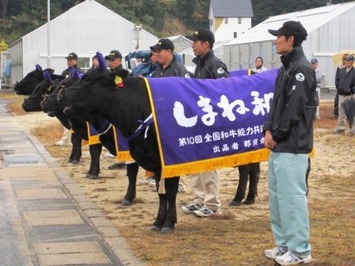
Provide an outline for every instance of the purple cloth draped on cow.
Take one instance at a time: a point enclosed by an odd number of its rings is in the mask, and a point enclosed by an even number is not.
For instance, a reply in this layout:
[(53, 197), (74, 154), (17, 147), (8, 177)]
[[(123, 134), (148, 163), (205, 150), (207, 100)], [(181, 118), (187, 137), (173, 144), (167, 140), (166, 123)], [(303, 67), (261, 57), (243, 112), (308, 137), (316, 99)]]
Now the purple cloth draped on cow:
[(162, 165), (162, 176), (167, 177), (190, 174), (214, 169), (230, 167), (255, 162), (265, 161), (268, 157), (268, 153), (263, 144), (263, 125), (269, 113), (270, 105), (273, 95), (277, 70), (273, 69), (259, 74), (248, 76), (247, 75), (225, 79), (210, 80), (174, 78), (146, 79), (149, 94), (152, 107), (154, 121), (158, 135), (158, 140)]
[(89, 141), (89, 145), (99, 144), (100, 142), (100, 135), (104, 134), (109, 130), (111, 130), (111, 126), (114, 131), (116, 152), (116, 158), (121, 161), (131, 161), (133, 160), (131, 156), (130, 155), (129, 150), (128, 143), (126, 139), (119, 130), (110, 123), (108, 121), (104, 121), (106, 122), (102, 125), (100, 129), (95, 129), (92, 125), (87, 122), (88, 134), (89, 138), (88, 143)]

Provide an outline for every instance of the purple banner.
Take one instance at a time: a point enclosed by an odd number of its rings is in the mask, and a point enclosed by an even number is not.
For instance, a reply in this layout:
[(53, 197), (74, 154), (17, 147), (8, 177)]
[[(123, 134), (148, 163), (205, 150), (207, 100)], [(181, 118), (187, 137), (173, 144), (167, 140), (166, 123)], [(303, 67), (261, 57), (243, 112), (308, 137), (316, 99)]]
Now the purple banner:
[[(223, 163), (224, 158), (262, 149), (264, 150), (262, 127), (268, 115), (273, 94), (277, 70), (270, 70), (262, 73), (249, 76), (232, 77), (227, 79), (209, 80), (178, 78), (169, 78), (149, 79), (151, 100), (153, 107), (153, 115), (159, 137), (159, 141), (164, 172), (164, 167), (174, 166), (178, 167), (195, 162), (209, 162), (208, 169), (237, 165), (247, 162), (260, 161), (263, 156), (241, 160), (237, 157), (227, 163)], [(194, 171), (190, 166), (182, 173), (190, 173)], [(213, 163), (214, 159), (219, 159), (219, 163)]]

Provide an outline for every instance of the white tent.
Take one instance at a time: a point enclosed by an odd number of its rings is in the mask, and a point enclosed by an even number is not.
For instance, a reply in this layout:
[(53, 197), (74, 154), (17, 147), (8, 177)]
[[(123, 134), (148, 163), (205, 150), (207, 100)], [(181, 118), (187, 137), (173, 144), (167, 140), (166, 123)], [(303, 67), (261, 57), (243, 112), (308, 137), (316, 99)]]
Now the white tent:
[(279, 29), (285, 21), (292, 20), (301, 22), (308, 32), (308, 38), (303, 44), (305, 55), (310, 59), (315, 56), (319, 62), (319, 68), (325, 76), (325, 87), (334, 87), (334, 79), (336, 68), (331, 58), (332, 55), (344, 49), (354, 49), (355, 45), (355, 25), (353, 21), (355, 9), (355, 1), (347, 3), (332, 5), (275, 16), (269, 18), (252, 28), (239, 37), (227, 43), (224, 47), (224, 61), (231, 70), (237, 69), (250, 68), (254, 66), (254, 61), (257, 56), (262, 56), (264, 60), (264, 65), (269, 68), (280, 66), (280, 56), (276, 54), (274, 47), (272, 43), (275, 37), (268, 33), (268, 29)]
[[(36, 64), (40, 64), (43, 68), (50, 67), (54, 69), (56, 74), (60, 74), (66, 67), (66, 62), (65, 57), (71, 52), (77, 53), (79, 57), (79, 63), (81, 67), (86, 68), (90, 66), (90, 59), (98, 50), (105, 55), (112, 50), (119, 50), (124, 55), (136, 49), (147, 49), (157, 41), (157, 37), (146, 31), (140, 25), (136, 25), (97, 2), (93, 0), (86, 0), (70, 9), (54, 19), (50, 21), (49, 26), (50, 31), (49, 44), (47, 43), (48, 23), (27, 34), (11, 45), (12, 68), (11, 75), (13, 83), (23, 78), (26, 74), (34, 69)], [(48, 46), (49, 48), (50, 65), (48, 67)]]

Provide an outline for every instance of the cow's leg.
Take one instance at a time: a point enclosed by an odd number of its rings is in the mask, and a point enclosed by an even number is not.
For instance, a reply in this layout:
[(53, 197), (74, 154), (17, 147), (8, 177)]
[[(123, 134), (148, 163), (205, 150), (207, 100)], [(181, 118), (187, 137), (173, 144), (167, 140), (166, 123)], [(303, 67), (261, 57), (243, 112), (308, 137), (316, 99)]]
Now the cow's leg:
[[(166, 194), (158, 194), (159, 198), (159, 206), (157, 216), (155, 221), (151, 229), (153, 231), (161, 231), (161, 230), (166, 219), (167, 213), (168, 202), (167, 199)], [(155, 172), (155, 176), (154, 176), (156, 183), (156, 188), (158, 192), (159, 190), (159, 184), (160, 180), (161, 172)]]
[(82, 153), (81, 148), (82, 139), (81, 138), (78, 134), (74, 133), (72, 133), (71, 136), (72, 147), (72, 151), (70, 156), (68, 162), (70, 162), (74, 164), (78, 164), (80, 161)]
[(99, 178), (100, 168), (100, 157), (102, 149), (102, 145), (100, 142), (99, 144), (89, 145), (89, 149), (91, 160), (90, 164), (90, 168), (88, 172), (87, 173), (86, 178), (92, 179), (96, 179)]
[(127, 190), (126, 194), (122, 203), (123, 206), (128, 206), (132, 205), (133, 201), (133, 200), (136, 196), (136, 181), (139, 167), (137, 163), (134, 162), (134, 163), (127, 164), (127, 171), (128, 181), (129, 181)]
[(165, 186), (167, 202), (167, 215), (162, 228), (161, 233), (165, 234), (167, 233), (171, 233), (173, 232), (175, 228), (175, 224), (177, 221), (176, 199), (176, 197), (178, 192), (179, 182), (180, 177), (174, 177), (172, 178), (166, 178), (165, 181)]
[(167, 214), (167, 209), (168, 203), (167, 199), (166, 194), (158, 194), (159, 196), (159, 207), (156, 219), (151, 229), (153, 231), (161, 231), (165, 222)]
[(71, 136), (71, 140), (72, 146), (71, 153), (68, 160), (69, 163), (72, 163), (74, 159), (75, 155), (76, 148), (75, 143), (73, 140), (73, 136)]

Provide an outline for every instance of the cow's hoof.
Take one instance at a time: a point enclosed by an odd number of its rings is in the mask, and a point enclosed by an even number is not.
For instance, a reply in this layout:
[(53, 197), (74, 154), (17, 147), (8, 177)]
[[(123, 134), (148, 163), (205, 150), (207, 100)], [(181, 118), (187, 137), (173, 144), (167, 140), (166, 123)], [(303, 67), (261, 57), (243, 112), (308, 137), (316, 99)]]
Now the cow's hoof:
[(97, 175), (91, 174), (87, 174), (85, 177), (89, 179), (99, 179), (99, 176)]
[(72, 163), (74, 159), (70, 158), (69, 158), (67, 162), (70, 163)]
[(163, 229), (162, 228), (158, 226), (154, 225), (150, 228), (150, 231), (159, 232)]
[(174, 228), (166, 227), (164, 227), (160, 230), (161, 234), (170, 234), (174, 232)]
[(131, 206), (133, 203), (133, 201), (125, 199), (125, 200), (122, 201), (121, 205), (124, 206)]
[(75, 160), (75, 159), (70, 162), (73, 164), (79, 164), (79, 160)]

